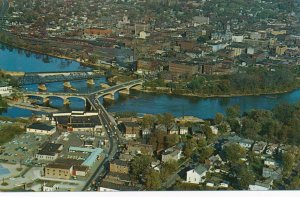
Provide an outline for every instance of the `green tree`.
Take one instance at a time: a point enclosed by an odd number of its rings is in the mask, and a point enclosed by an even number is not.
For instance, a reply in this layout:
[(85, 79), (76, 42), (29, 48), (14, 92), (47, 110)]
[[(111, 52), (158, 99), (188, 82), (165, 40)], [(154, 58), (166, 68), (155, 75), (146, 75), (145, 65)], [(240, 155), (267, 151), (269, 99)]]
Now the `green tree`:
[(160, 114), (158, 115), (157, 116), (158, 123), (161, 124), (165, 125), (165, 126), (169, 132), (169, 129), (170, 131), (172, 125), (173, 125), (175, 119), (173, 115), (170, 113), (165, 113), (161, 115)]
[(138, 180), (139, 180), (140, 176), (145, 174), (146, 170), (150, 168), (150, 165), (152, 161), (152, 158), (149, 156), (145, 155), (141, 155), (136, 157), (131, 161), (130, 166), (130, 170), (132, 175)]
[(162, 184), (160, 177), (160, 173), (159, 172), (154, 170), (155, 169), (150, 169), (146, 172), (145, 177), (145, 187), (146, 189), (151, 191), (152, 190), (159, 190), (161, 188)]
[(166, 180), (168, 177), (169, 176), (176, 172), (176, 171), (178, 168), (179, 167), (177, 161), (169, 161), (167, 162), (162, 164), (161, 173), (160, 172), (161, 178), (162, 180)]
[(171, 134), (173, 135), (167, 135), (165, 138), (166, 147), (170, 147), (176, 145), (179, 141), (179, 136), (175, 134)]
[(240, 106), (236, 105), (229, 107), (226, 109), (226, 112), (227, 118), (236, 118), (240, 117)]
[(241, 189), (248, 189), (249, 185), (254, 183), (255, 179), (254, 174), (247, 166), (243, 165), (238, 165), (240, 166), (235, 166), (234, 170), (236, 174), (236, 183), (240, 190)]
[(143, 119), (142, 120), (142, 126), (145, 128), (153, 128), (153, 126), (156, 121), (155, 117), (152, 115), (144, 115)]
[(220, 124), (224, 119), (224, 115), (220, 113), (216, 113), (215, 118), (214, 120), (215, 124)]
[(289, 176), (291, 174), (293, 167), (293, 166), (295, 162), (295, 157), (292, 153), (288, 152), (284, 153), (282, 155), (283, 173), (284, 175)]
[(224, 147), (224, 155), (226, 159), (227, 160), (232, 163), (235, 164), (240, 162), (240, 159), (246, 155), (246, 150), (239, 145), (237, 144), (228, 144), (228, 145)]

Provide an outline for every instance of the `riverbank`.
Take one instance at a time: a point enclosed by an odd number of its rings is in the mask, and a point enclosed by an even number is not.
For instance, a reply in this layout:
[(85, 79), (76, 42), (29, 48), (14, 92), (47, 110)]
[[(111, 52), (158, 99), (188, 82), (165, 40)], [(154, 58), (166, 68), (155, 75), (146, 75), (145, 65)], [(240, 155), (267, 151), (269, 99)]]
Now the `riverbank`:
[(278, 90), (270, 92), (251, 93), (237, 93), (214, 95), (204, 95), (189, 93), (175, 93), (170, 90), (171, 91), (158, 90), (154, 90), (146, 89), (136, 90), (138, 91), (146, 93), (164, 94), (178, 96), (183, 96), (201, 98), (225, 98), (234, 97), (253, 96), (258, 96), (277, 95), (292, 92), (300, 88), (300, 86), (299, 86), (286, 90), (278, 91)]
[[(5, 40), (0, 40), (0, 45), (1, 43), (15, 48), (24, 50), (28, 51), (32, 53), (36, 53), (41, 55), (45, 55), (56, 58), (62, 59), (69, 60), (80, 63), (83, 66), (89, 67), (94, 69), (98, 69), (101, 68), (106, 70), (111, 68), (111, 66), (110, 65), (100, 64), (94, 64), (89, 62), (85, 62), (73, 57), (62, 55), (57, 54), (49, 52), (41, 51), (36, 49), (32, 49), (34, 48), (30, 47), (29, 48), (30, 44), (27, 45), (28, 47), (21, 46), (14, 43), (3, 41)], [(15, 36), (13, 35), (9, 35), (9, 38), (14, 39)], [(7, 36), (7, 34), (4, 35)], [(23, 39), (22, 39), (23, 41), (25, 40)], [(42, 39), (41, 41), (43, 41)]]

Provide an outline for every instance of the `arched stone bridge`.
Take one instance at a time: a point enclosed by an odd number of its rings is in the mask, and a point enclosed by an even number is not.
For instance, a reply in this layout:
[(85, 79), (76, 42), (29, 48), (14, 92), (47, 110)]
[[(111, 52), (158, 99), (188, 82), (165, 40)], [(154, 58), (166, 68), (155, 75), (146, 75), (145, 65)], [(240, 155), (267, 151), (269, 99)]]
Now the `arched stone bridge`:
[(110, 87), (106, 89), (102, 89), (91, 93), (86, 94), (78, 93), (62, 93), (42, 92), (23, 92), (23, 95), (27, 97), (37, 97), (42, 98), (45, 103), (49, 102), (49, 99), (53, 97), (59, 98), (63, 100), (64, 104), (68, 104), (70, 98), (78, 98), (83, 100), (86, 107), (86, 108), (90, 108), (91, 107), (89, 101), (88, 102), (88, 97), (93, 96), (98, 99), (101, 97), (108, 100), (114, 100), (115, 98), (115, 93), (119, 92), (121, 94), (130, 94), (130, 89), (140, 89), (142, 88), (143, 80), (141, 79), (137, 79), (139, 80), (135, 80), (128, 82), (127, 82)]

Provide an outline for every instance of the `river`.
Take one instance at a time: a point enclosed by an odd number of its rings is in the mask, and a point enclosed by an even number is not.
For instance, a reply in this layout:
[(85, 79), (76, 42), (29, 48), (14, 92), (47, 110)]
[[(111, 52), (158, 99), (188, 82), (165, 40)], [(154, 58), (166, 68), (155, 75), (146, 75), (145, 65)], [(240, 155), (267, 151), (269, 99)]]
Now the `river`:
[[(114, 103), (104, 103), (104, 105), (110, 112), (133, 111), (143, 113), (148, 113), (155, 114), (169, 112), (176, 116), (191, 115), (201, 118), (213, 118), (217, 112), (224, 113), (229, 106), (236, 105), (240, 105), (242, 113), (254, 108), (257, 109), (271, 109), (281, 103), (295, 103), (300, 101), (300, 89), (299, 89), (292, 92), (269, 96), (243, 96), (224, 98), (203, 98), (179, 96), (173, 96), (161, 94), (134, 92), (129, 96), (124, 97), (122, 96), (116, 95), (117, 99)], [(3, 44), (2, 43), (0, 51), (0, 69), (15, 71), (36, 72), (59, 71), (67, 71), (90, 70), (90, 68), (82, 66), (77, 62), (29, 52), (25, 50), (13, 48)], [(65, 110), (83, 110), (83, 101), (75, 98), (71, 100), (71, 105), (67, 108), (63, 106), (63, 101), (53, 98), (50, 101), (50, 105)], [(100, 78), (94, 81), (97, 83), (93, 86), (88, 86), (85, 81), (70, 82), (80, 92), (89, 92), (100, 88), (98, 84), (107, 82), (105, 78)], [(16, 117), (26, 117), (31, 116), (34, 112), (29, 111), (12, 107), (9, 107), (7, 112), (2, 113), (3, 116)], [(63, 87), (61, 82), (46, 84), (48, 91), (57, 92), (67, 91)], [(26, 90), (37, 91), (37, 84), (24, 87)]]

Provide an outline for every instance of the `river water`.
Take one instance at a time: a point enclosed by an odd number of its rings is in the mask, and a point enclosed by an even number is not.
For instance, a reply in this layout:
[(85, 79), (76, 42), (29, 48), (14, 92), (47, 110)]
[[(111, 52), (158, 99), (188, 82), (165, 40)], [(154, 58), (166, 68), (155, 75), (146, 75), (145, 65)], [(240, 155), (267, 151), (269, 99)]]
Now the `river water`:
[[(225, 113), (227, 107), (234, 105), (240, 105), (241, 109), (241, 112), (247, 111), (254, 108), (259, 109), (271, 109), (281, 103), (295, 103), (300, 101), (300, 89), (291, 92), (277, 95), (267, 96), (244, 96), (225, 98), (203, 98), (179, 96), (173, 96), (161, 94), (134, 92), (129, 96), (124, 97), (122, 96), (116, 95), (117, 99), (114, 103), (104, 103), (104, 106), (110, 111), (118, 112), (125, 111), (134, 111), (140, 113), (148, 113), (155, 114), (169, 112), (176, 116), (191, 115), (201, 118), (213, 118), (217, 112)], [(3, 44), (0, 44), (0, 69), (12, 71), (38, 72), (67, 71), (90, 70), (90, 68), (82, 66), (77, 62), (48, 56), (29, 52), (25, 50), (13, 48)], [(83, 110), (84, 106), (83, 101), (75, 98), (71, 100), (71, 105), (67, 108), (63, 107), (63, 102), (57, 98), (50, 98), (50, 105), (65, 110)], [(95, 86), (88, 86), (85, 81), (70, 82), (80, 92), (88, 92), (100, 89), (99, 84), (102, 83), (106, 83), (106, 78), (100, 78), (95, 80)], [(31, 116), (34, 112), (27, 110), (11, 107), (5, 112), (1, 116), (18, 117), (26, 117)], [(61, 92), (68, 91), (63, 88), (62, 82), (46, 84), (48, 91), (55, 92)], [(37, 91), (37, 85), (30, 85), (23, 88), (32, 91)]]

